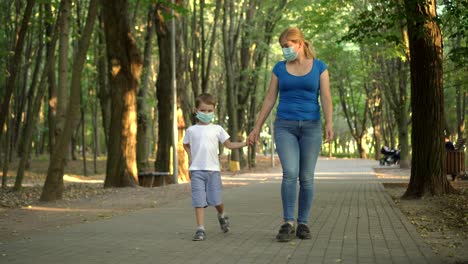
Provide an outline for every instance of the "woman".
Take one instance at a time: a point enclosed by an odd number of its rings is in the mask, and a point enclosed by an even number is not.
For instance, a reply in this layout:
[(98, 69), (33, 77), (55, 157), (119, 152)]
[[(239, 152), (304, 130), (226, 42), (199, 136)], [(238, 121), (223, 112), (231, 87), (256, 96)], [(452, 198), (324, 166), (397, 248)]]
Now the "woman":
[[(257, 141), (263, 124), (274, 106), (279, 93), (279, 101), (276, 120), (274, 125), (276, 149), (280, 159), (283, 170), (283, 176), (281, 190), (284, 223), (281, 227), (276, 237), (279, 242), (286, 242), (292, 239), (295, 235), (301, 239), (311, 239), (311, 234), (307, 225), (312, 203), (314, 188), (314, 173), (317, 159), (321, 148), (322, 138), (322, 126), (320, 118), (320, 107), (318, 101), (319, 95), (325, 119), (325, 132), (326, 142), (333, 139), (332, 118), (332, 104), (330, 92), (328, 71), (325, 63), (315, 58), (310, 43), (306, 41), (302, 32), (298, 28), (292, 27), (287, 29), (280, 35), (279, 40), (285, 60), (277, 63), (274, 67), (269, 87), (256, 123), (247, 140), (250, 145)], [(300, 182), (297, 223), (297, 231), (296, 229), (295, 207), (297, 196), (297, 184), (298, 178)]]

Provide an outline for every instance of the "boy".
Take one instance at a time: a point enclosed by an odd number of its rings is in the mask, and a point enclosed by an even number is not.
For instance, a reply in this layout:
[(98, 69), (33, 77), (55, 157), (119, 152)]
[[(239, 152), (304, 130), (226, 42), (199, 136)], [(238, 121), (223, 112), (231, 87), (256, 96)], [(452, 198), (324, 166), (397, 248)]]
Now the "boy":
[(197, 229), (192, 241), (201, 241), (205, 239), (206, 235), (204, 225), (204, 209), (208, 206), (215, 206), (218, 213), (218, 220), (223, 232), (228, 232), (230, 228), (229, 218), (224, 211), (224, 205), (221, 201), (221, 191), (222, 187), (218, 154), (218, 142), (222, 142), (226, 148), (233, 149), (241, 148), (248, 145), (246, 142), (231, 142), (227, 133), (222, 127), (211, 123), (214, 117), (215, 103), (214, 97), (209, 94), (205, 93), (198, 96), (195, 103), (196, 111), (197, 124), (188, 128), (183, 141), (185, 150), (188, 154), (189, 158), (192, 196), (192, 205), (195, 209)]

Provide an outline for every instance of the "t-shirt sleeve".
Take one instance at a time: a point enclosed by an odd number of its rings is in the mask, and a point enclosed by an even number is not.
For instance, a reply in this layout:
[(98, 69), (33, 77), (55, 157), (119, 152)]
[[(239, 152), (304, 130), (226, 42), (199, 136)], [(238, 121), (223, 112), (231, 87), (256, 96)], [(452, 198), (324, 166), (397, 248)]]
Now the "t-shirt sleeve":
[(219, 127), (218, 130), (218, 139), (220, 143), (224, 143), (226, 140), (230, 138), (230, 136), (221, 126), (217, 126)]
[(322, 74), (326, 69), (327, 71), (327, 66), (324, 62), (320, 60), (316, 60), (319, 71), (319, 74)]
[(183, 144), (189, 144), (190, 142), (190, 129), (187, 129), (184, 136), (183, 140)]
[(278, 77), (280, 75), (281, 69), (281, 64), (285, 62), (281, 61), (279, 62), (277, 62), (273, 68), (272, 72)]

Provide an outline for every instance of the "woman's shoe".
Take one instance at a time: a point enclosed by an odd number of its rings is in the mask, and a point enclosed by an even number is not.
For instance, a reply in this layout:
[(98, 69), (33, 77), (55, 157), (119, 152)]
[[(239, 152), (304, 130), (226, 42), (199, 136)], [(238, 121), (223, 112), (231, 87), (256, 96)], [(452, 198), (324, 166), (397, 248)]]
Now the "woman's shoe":
[(295, 230), (294, 226), (288, 223), (286, 223), (281, 226), (276, 238), (278, 242), (287, 242), (291, 240), (294, 236)]

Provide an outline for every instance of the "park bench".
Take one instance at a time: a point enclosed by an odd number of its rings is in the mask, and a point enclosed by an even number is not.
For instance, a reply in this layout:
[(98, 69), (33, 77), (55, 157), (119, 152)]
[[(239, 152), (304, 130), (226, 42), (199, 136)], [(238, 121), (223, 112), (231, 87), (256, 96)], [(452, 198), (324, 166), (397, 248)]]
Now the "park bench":
[(455, 145), (455, 149), (453, 150), (446, 150), (446, 174), (448, 175), (452, 175), (452, 179), (453, 181), (458, 177), (466, 177), (465, 162), (465, 151), (464, 153), (465, 145), (465, 139), (458, 139)]
[(139, 185), (143, 187), (151, 187), (162, 186), (171, 183), (172, 179), (172, 175), (168, 172), (139, 172), (138, 175)]

